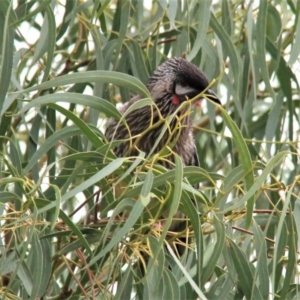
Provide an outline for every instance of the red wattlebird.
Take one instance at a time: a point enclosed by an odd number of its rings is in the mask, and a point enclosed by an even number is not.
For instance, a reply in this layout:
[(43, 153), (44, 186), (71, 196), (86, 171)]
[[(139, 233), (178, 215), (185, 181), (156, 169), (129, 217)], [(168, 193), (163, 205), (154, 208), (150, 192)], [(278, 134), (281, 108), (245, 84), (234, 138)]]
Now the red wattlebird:
[[(194, 65), (183, 58), (174, 58), (168, 60), (158, 67), (148, 81), (146, 85), (150, 93), (155, 105), (151, 106), (144, 106), (129, 113), (125, 117), (128, 127), (123, 123), (113, 119), (109, 120), (106, 133), (106, 137), (108, 141), (119, 140), (127, 140), (114, 148), (115, 154), (120, 157), (129, 156), (135, 156), (141, 151), (145, 152), (146, 156), (150, 153), (155, 154), (167, 146), (172, 145), (172, 151), (181, 157), (184, 166), (199, 166), (198, 156), (193, 133), (192, 121), (188, 112), (189, 106), (180, 104), (195, 97), (205, 90), (206, 97), (220, 104), (220, 100), (215, 95), (212, 90), (208, 89), (209, 82), (205, 74)], [(137, 95), (124, 104), (120, 110), (122, 114), (134, 103), (143, 98), (141, 95)], [(167, 160), (160, 160), (159, 162), (168, 168), (172, 168), (172, 163), (174, 159), (171, 153)], [(174, 117), (169, 123), (167, 131), (165, 119), (175, 113)], [(179, 224), (175, 222), (171, 225), (170, 230), (176, 230)], [(162, 130), (166, 130), (162, 136)]]

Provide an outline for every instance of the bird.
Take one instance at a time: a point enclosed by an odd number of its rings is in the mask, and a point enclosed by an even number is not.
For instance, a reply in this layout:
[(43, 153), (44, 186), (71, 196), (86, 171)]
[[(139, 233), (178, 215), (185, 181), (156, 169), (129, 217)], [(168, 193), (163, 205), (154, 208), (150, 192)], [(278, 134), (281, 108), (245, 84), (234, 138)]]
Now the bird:
[[(173, 146), (168, 157), (160, 160), (157, 162), (170, 170), (174, 165), (174, 152), (180, 157), (184, 166), (200, 166), (194, 137), (191, 117), (188, 111), (192, 106), (183, 104), (205, 91), (205, 97), (219, 104), (222, 104), (216, 95), (209, 87), (209, 81), (204, 73), (192, 63), (181, 57), (175, 57), (168, 59), (157, 68), (147, 82), (146, 86), (150, 93), (153, 101), (153, 105), (146, 105), (131, 111), (124, 116), (127, 125), (113, 118), (109, 119), (105, 133), (106, 139), (110, 142), (117, 140), (123, 141), (112, 149), (117, 157), (137, 156), (142, 150), (146, 156), (158, 153), (167, 147)], [(135, 103), (145, 97), (141, 95), (135, 95), (118, 110), (122, 115)], [(169, 230), (176, 230), (180, 226), (179, 222), (173, 222)]]
[[(157, 69), (149, 79), (146, 85), (156, 106), (154, 109), (149, 106), (144, 106), (129, 113), (125, 118), (128, 126), (112, 118), (108, 121), (107, 129), (105, 135), (108, 141), (130, 139), (132, 140), (123, 143), (114, 148), (114, 153), (120, 157), (137, 155), (142, 150), (147, 156), (151, 151), (157, 153), (165, 147), (168, 141), (170, 143), (176, 139), (176, 143), (174, 144), (173, 151), (180, 156), (185, 166), (199, 166), (199, 161), (193, 133), (192, 121), (189, 114), (186, 114), (186, 106), (183, 110), (178, 110), (181, 103), (193, 98), (206, 90), (206, 97), (219, 104), (221, 103), (217, 96), (211, 89), (207, 89), (209, 85), (206, 75), (193, 64), (180, 57), (175, 57), (164, 62)], [(161, 133), (164, 124), (163, 120), (175, 113), (178, 109), (177, 117), (181, 118), (181, 125), (179, 129), (179, 137), (174, 132), (177, 124), (176, 120), (172, 120), (169, 125), (170, 130), (165, 133), (154, 150), (152, 148)], [(123, 115), (131, 105), (144, 98), (142, 95), (136, 95), (123, 105), (119, 110)], [(162, 123), (149, 131), (149, 125), (158, 123)], [(174, 135), (170, 139), (170, 132)], [(143, 135), (146, 130), (148, 132)]]

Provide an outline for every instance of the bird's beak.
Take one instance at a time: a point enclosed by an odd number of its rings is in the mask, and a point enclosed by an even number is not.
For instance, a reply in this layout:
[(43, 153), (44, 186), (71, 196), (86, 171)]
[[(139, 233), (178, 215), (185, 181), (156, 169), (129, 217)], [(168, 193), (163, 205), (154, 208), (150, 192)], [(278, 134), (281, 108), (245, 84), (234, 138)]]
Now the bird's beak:
[(209, 89), (205, 92), (205, 96), (207, 97), (204, 97), (196, 101), (196, 106), (200, 107), (201, 105), (201, 101), (205, 98), (207, 98), (212, 101), (220, 105), (221, 105), (221, 102), (215, 93), (210, 89)]
[(221, 105), (221, 102), (215, 93), (210, 89), (208, 89), (206, 93), (207, 93), (207, 98), (211, 100), (216, 103)]

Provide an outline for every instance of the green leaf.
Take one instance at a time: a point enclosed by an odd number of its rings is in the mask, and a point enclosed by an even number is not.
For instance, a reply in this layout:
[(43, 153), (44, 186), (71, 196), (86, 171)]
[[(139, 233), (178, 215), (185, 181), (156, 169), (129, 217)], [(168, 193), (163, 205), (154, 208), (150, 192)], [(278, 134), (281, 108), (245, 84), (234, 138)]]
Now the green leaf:
[(202, 272), (202, 278), (203, 282), (206, 282), (213, 272), (216, 264), (218, 261), (222, 253), (223, 249), (225, 245), (225, 228), (223, 222), (216, 217), (214, 218), (217, 240), (213, 248), (211, 248), (211, 252), (209, 256), (209, 259), (206, 263), (204, 268)]
[(229, 251), (232, 257), (233, 262), (235, 266), (236, 271), (238, 275), (238, 285), (243, 292), (247, 299), (252, 299), (250, 298), (259, 299), (264, 299), (260, 293), (259, 292), (254, 282), (253, 273), (251, 269), (252, 269), (245, 255), (241, 250), (233, 241), (229, 240), (228, 241), (229, 247)]
[[(249, 150), (245, 142), (241, 132), (238, 127), (235, 123), (223, 108), (221, 108), (222, 113), (225, 123), (231, 132), (234, 141), (238, 152), (241, 163), (243, 167), (246, 184), (247, 189), (250, 190), (254, 183), (254, 179), (253, 168)], [(255, 200), (254, 196), (250, 196), (247, 202), (247, 208), (246, 225), (247, 229), (250, 225), (252, 220), (252, 214)]]
[(192, 61), (193, 59), (197, 54), (200, 50), (205, 39), (205, 37), (207, 33), (209, 23), (211, 14), (209, 11), (210, 11), (211, 4), (212, 0), (209, 0), (205, 1), (201, 1), (199, 4), (198, 13), (199, 11), (198, 20), (197, 35), (190, 53), (187, 56), (188, 61)]
[(241, 198), (237, 204), (232, 205), (224, 210), (220, 213), (225, 213), (229, 211), (239, 207), (245, 203), (250, 199), (252, 198), (254, 194), (258, 191), (263, 183), (269, 175), (271, 171), (289, 152), (279, 152), (270, 160), (260, 176), (259, 176), (246, 194)]
[(12, 68), (14, 49), (14, 38), (15, 33), (12, 24), (16, 17), (12, 9), (10, 1), (4, 1), (1, 6), (2, 8), (0, 11), (0, 72), (0, 117), (2, 118), (3, 114), (2, 109), (4, 105), (6, 94), (9, 88), (10, 79), (12, 72)]
[(171, 247), (167, 244), (168, 251), (169, 251), (176, 263), (185, 276), (187, 280), (193, 288), (199, 297), (199, 299), (205, 300), (207, 299), (204, 294), (200, 289), (192, 278), (181, 263), (180, 262), (176, 256), (176, 255), (173, 251)]
[[(134, 203), (134, 200), (132, 204), (132, 209), (123, 227), (115, 234), (111, 240), (104, 249), (101, 250), (99, 254), (94, 257), (89, 264), (90, 266), (106, 254), (109, 251), (126, 235), (136, 222), (140, 216), (145, 207), (148, 203), (148, 199), (150, 199), (150, 191), (152, 187), (153, 177), (151, 170), (150, 170), (147, 175), (141, 192), (140, 199)], [(117, 214), (117, 210), (113, 213)], [(121, 161), (121, 159), (116, 159)], [(103, 170), (99, 171), (102, 172)]]
[(62, 93), (58, 95), (56, 94), (51, 94), (39, 97), (32, 100), (27, 104), (20, 110), (19, 114), (22, 114), (28, 111), (32, 108), (34, 108), (45, 105), (54, 104), (59, 102), (72, 103), (85, 106), (96, 109), (100, 112), (105, 114), (109, 117), (117, 119), (120, 119), (121, 115), (116, 108), (116, 107), (106, 100), (101, 98), (89, 95), (83, 95), (76, 93), (69, 92), (67, 93)]
[(264, 299), (268, 298), (269, 294), (269, 282), (268, 278), (269, 278), (268, 266), (267, 247), (266, 243), (265, 238), (262, 231), (258, 225), (254, 222), (252, 222), (254, 236), (255, 240), (255, 244), (257, 260), (257, 267), (255, 271), (256, 272), (254, 276), (256, 278), (257, 284), (258, 287), (263, 299)]
[[(176, 155), (175, 156), (175, 179), (174, 179), (176, 183), (172, 191), (171, 198), (170, 200), (171, 204), (168, 211), (168, 216), (164, 224), (164, 227), (158, 242), (159, 247), (158, 245), (156, 252), (152, 253), (153, 258), (152, 263), (150, 263), (148, 268), (151, 269), (151, 268), (159, 254), (159, 249), (163, 246), (167, 232), (171, 225), (173, 221), (173, 217), (176, 213), (178, 211), (179, 203), (181, 198), (182, 190), (182, 185), (181, 187), (183, 177), (182, 162), (180, 158)], [(155, 181), (152, 181), (152, 186), (154, 182)]]
[(30, 299), (36, 299), (37, 296), (42, 282), (44, 269), (43, 260), (43, 253), (41, 245), (38, 237), (36, 233), (34, 231), (32, 241), (32, 248), (30, 252), (30, 255), (29, 260), (31, 257), (31, 261), (32, 261), (30, 270), (32, 275), (32, 279), (34, 283), (32, 289), (30, 293), (31, 297)]
[(78, 135), (81, 133), (79, 129), (77, 127), (73, 126), (69, 126), (69, 127), (64, 128), (56, 132), (48, 138), (45, 142), (34, 154), (30, 159), (28, 163), (25, 168), (24, 168), (22, 173), (23, 175), (28, 173), (34, 166), (43, 155), (50, 149), (55, 146), (56, 143), (62, 140), (72, 136), (74, 135)]
[(77, 83), (90, 82), (94, 82), (109, 83), (125, 87), (134, 91), (148, 98), (151, 98), (149, 92), (145, 86), (143, 85), (141, 81), (134, 77), (126, 74), (112, 71), (89, 71), (71, 74), (65, 75), (59, 77), (40, 84), (26, 89), (21, 92), (26, 93), (37, 90), (44, 90), (64, 85), (68, 85)]
[(164, 253), (163, 249), (158, 241), (153, 237), (149, 236), (150, 249), (152, 253), (157, 253), (154, 257), (150, 257), (148, 264), (146, 280), (145, 284), (144, 291), (143, 299), (163, 299), (164, 295), (164, 291), (166, 287), (163, 283), (163, 277), (162, 279), (164, 267)]
[(62, 203), (68, 200), (78, 194), (78, 193), (83, 191), (96, 183), (101, 181), (104, 178), (112, 173), (116, 170), (120, 168), (120, 167), (126, 159), (124, 158), (117, 158), (117, 159), (113, 161), (107, 165), (98, 172), (85, 181), (78, 185), (76, 187), (62, 195), (61, 201)]

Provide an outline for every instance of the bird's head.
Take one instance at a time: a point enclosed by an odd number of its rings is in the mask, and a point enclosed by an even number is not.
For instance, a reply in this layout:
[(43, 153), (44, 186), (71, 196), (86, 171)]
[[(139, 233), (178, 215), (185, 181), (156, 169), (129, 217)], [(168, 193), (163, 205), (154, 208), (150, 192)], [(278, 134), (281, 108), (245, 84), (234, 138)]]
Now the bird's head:
[(162, 104), (163, 106), (170, 105), (175, 107), (181, 104), (182, 102), (195, 97), (205, 90), (205, 93), (209, 99), (219, 104), (222, 104), (213, 91), (206, 88), (209, 86), (209, 82), (205, 74), (194, 65), (183, 58), (174, 58), (168, 60), (158, 67), (149, 80), (147, 86), (151, 94), (154, 101), (158, 104)]

